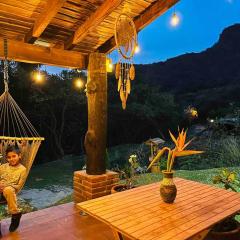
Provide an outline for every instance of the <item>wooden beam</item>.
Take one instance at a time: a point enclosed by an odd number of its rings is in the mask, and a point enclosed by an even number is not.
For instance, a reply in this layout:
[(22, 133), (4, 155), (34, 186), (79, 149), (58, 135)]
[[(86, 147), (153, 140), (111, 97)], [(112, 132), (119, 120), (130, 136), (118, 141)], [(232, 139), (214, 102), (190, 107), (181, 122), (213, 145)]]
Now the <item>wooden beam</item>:
[[(13, 40), (8, 40), (8, 59), (22, 62), (33, 63), (38, 63), (43, 64), (63, 67), (72, 68), (86, 69), (87, 65), (87, 56), (82, 54), (78, 52), (62, 50), (62, 49), (51, 48), (34, 45)], [(3, 38), (0, 38), (0, 58), (3, 59), (4, 57)]]
[(30, 31), (25, 37), (25, 42), (33, 43), (43, 32), (56, 14), (66, 1), (67, 0), (48, 0), (45, 7), (43, 11), (36, 20), (34, 24), (34, 25)]
[(75, 32), (74, 34), (65, 45), (65, 49), (72, 49), (74, 46), (75, 45), (83, 40), (88, 33), (90, 31), (96, 27), (110, 14), (124, 1), (122, 0), (105, 0), (103, 4), (90, 16), (86, 22), (79, 27)]
[[(134, 18), (134, 22), (136, 27), (137, 33), (153, 21), (158, 17), (164, 13), (170, 8), (174, 5), (181, 0), (157, 0), (157, 1), (150, 5), (141, 15)], [(111, 38), (98, 48), (98, 50), (99, 52), (108, 53), (112, 51), (116, 46), (114, 36)]]

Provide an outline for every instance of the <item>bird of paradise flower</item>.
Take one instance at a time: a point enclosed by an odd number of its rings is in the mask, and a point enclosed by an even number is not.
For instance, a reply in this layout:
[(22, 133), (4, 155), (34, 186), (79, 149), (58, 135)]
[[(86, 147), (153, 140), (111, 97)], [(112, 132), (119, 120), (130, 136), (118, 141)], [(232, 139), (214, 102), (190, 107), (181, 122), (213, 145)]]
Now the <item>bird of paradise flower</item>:
[(168, 151), (167, 166), (167, 172), (171, 172), (172, 170), (175, 158), (178, 157), (193, 155), (203, 153), (203, 151), (190, 150), (186, 150), (186, 147), (191, 143), (193, 139), (192, 139), (186, 143), (184, 142), (186, 141), (187, 129), (185, 132), (183, 128), (181, 131), (178, 128), (178, 136), (176, 139), (174, 136), (171, 132), (170, 130), (169, 132), (170, 136), (175, 145), (174, 149), (171, 149), (167, 147), (164, 147), (160, 150), (158, 152), (156, 156), (151, 162), (151, 163), (148, 167), (148, 169), (150, 169), (152, 165), (156, 162), (160, 160), (161, 156), (166, 152)]

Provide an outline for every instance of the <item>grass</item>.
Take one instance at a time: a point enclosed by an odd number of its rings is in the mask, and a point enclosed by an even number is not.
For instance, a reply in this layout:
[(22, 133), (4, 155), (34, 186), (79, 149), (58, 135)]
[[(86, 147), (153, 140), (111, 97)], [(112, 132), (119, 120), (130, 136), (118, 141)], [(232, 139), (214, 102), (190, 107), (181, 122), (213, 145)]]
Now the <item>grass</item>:
[[(214, 185), (212, 182), (212, 178), (219, 173), (220, 169), (218, 168), (214, 168), (216, 169), (197, 170), (193, 171), (187, 170), (177, 170), (174, 175), (175, 177), (179, 177), (194, 181), (201, 182), (207, 184)], [(148, 174), (144, 174), (137, 176), (137, 184), (142, 185), (149, 184), (154, 182), (161, 181), (162, 177), (162, 174), (160, 174), (146, 173)], [(230, 168), (231, 170), (236, 172), (239, 173), (240, 171), (240, 167), (236, 167), (234, 168)]]

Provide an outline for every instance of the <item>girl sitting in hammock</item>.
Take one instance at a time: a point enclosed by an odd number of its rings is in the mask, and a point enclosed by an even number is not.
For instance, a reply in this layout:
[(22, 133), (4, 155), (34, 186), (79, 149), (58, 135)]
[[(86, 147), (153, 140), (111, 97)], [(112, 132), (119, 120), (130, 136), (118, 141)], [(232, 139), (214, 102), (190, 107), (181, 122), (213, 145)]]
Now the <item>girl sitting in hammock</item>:
[(3, 164), (0, 167), (0, 193), (3, 195), (7, 202), (8, 206), (8, 210), (11, 215), (12, 213), (11, 224), (8, 231), (12, 232), (14, 231), (18, 228), (22, 214), (20, 210), (18, 209), (17, 202), (16, 194), (19, 190), (26, 178), (26, 168), (21, 164), (20, 163), (21, 158), (21, 154), (20, 150), (16, 147), (12, 146), (9, 146), (6, 151), (6, 158), (8, 162), (9, 163)]

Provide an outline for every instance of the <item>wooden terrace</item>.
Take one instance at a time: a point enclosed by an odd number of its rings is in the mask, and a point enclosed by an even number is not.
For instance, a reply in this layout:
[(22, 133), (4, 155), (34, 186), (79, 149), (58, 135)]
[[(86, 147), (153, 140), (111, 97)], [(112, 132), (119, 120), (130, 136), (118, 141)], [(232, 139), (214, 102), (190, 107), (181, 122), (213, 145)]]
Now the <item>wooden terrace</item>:
[(73, 203), (67, 203), (69, 204), (64, 204), (25, 214), (22, 217), (20, 225), (16, 232), (10, 233), (8, 230), (10, 222), (10, 219), (3, 220), (1, 223), (2, 233), (2, 240), (41, 240), (45, 239), (50, 240), (62, 240), (66, 239), (71, 240), (112, 240), (114, 237), (111, 229), (105, 224), (87, 215), (82, 217), (79, 210), (75, 207)]

